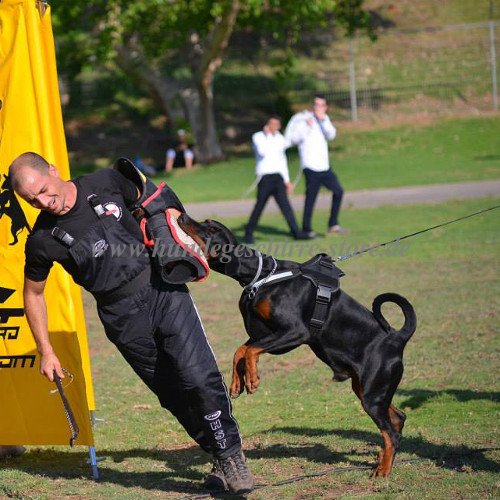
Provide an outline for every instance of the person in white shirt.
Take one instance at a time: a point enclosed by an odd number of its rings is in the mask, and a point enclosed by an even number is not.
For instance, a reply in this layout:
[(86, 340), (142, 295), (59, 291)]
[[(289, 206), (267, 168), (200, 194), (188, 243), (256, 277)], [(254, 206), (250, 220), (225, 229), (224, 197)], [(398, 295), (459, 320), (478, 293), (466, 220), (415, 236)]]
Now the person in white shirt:
[(298, 146), (301, 164), (306, 180), (306, 193), (304, 205), (303, 221), (302, 230), (312, 237), (316, 236), (311, 224), (313, 211), (319, 190), (322, 185), (332, 192), (332, 202), (327, 232), (341, 234), (348, 232), (340, 226), (338, 220), (343, 194), (343, 189), (337, 177), (330, 167), (328, 148), (328, 142), (336, 137), (336, 130), (327, 114), (327, 100), (322, 96), (318, 95), (314, 98), (312, 111), (304, 111), (293, 116), (288, 125), (285, 134), (286, 140)]
[(262, 130), (252, 135), (252, 142), (256, 157), (256, 173), (258, 180), (257, 200), (245, 229), (244, 242), (249, 243), (254, 243), (253, 233), (269, 198), (273, 196), (282, 212), (295, 239), (309, 239), (309, 237), (299, 229), (291, 206), (288, 197), (293, 191), (293, 186), (290, 181), (285, 151), (289, 144), (280, 132), (281, 120), (279, 116), (271, 116)]

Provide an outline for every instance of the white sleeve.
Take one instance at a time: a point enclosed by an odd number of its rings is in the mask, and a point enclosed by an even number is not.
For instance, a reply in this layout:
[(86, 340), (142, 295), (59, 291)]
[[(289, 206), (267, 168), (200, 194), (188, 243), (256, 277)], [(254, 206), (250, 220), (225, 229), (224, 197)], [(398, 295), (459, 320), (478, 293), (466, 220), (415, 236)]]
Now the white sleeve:
[(324, 120), (323, 120), (321, 124), (327, 139), (328, 140), (333, 140), (336, 136), (336, 129), (327, 115)]
[(256, 132), (252, 137), (253, 146), (256, 153), (261, 157), (265, 157), (269, 150), (269, 142), (266, 136), (263, 132)]
[(284, 183), (288, 183), (290, 182), (289, 171), (287, 163), (285, 163), (282, 168), (281, 167), (279, 172), (282, 177), (284, 181)]
[(307, 136), (308, 136), (312, 129), (312, 128), (305, 119), (299, 121), (293, 129), (292, 134), (291, 140), (293, 144), (298, 144), (302, 143)]
[(287, 147), (300, 144), (308, 133), (307, 117), (311, 116), (311, 113), (307, 111), (304, 111), (294, 114), (288, 123), (284, 135), (288, 145)]

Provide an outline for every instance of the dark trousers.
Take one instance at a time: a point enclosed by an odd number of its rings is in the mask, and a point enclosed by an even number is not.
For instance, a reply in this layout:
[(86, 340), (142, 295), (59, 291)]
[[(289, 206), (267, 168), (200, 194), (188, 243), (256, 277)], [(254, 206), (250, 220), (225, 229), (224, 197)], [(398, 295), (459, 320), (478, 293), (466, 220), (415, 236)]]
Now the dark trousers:
[(226, 458), (241, 449), (241, 440), (237, 424), (232, 415), (232, 409), (228, 393), (191, 296), (185, 286), (168, 285), (161, 282), (144, 287), (133, 296), (108, 306), (100, 306), (98, 311), (108, 337), (117, 347), (130, 366), (158, 398), (161, 405), (174, 415), (192, 438), (206, 451), (219, 458)]
[(287, 194), (283, 178), (280, 174), (267, 174), (262, 177), (258, 184), (257, 199), (246, 228), (246, 236), (251, 236), (257, 225), (260, 217), (266, 205), (269, 198), (273, 196), (285, 218), (288, 225), (294, 237), (300, 232), (291, 206)]
[(331, 227), (338, 224), (338, 215), (340, 210), (343, 194), (343, 189), (337, 177), (331, 169), (324, 171), (318, 172), (305, 168), (304, 173), (306, 181), (306, 192), (303, 217), (303, 230), (307, 232), (312, 230), (311, 222), (314, 207), (320, 187), (323, 185), (332, 192), (332, 202), (328, 226)]

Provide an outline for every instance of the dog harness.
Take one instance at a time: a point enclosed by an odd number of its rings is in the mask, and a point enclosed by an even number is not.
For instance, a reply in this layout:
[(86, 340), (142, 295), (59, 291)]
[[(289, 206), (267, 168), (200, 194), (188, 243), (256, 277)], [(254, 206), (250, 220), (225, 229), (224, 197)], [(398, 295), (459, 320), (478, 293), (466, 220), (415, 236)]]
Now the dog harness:
[(327, 318), (329, 309), (333, 295), (340, 289), (340, 278), (346, 274), (336, 266), (329, 255), (323, 253), (317, 255), (308, 261), (300, 265), (301, 272), (303, 276), (311, 281), (317, 288), (315, 307), (309, 323), (309, 327), (312, 334), (319, 334), (322, 329)]
[(245, 286), (244, 289), (248, 294), (249, 298), (253, 299), (261, 286), (273, 284), (300, 276), (304, 277), (311, 281), (316, 287), (317, 292), (314, 310), (309, 323), (309, 327), (312, 334), (318, 334), (322, 329), (327, 318), (330, 305), (333, 295), (340, 289), (340, 278), (346, 274), (336, 266), (330, 256), (324, 253), (318, 254), (307, 262), (300, 264), (294, 269), (276, 273), (277, 263), (275, 259), (271, 257), (274, 263), (272, 271), (264, 278), (259, 279), (263, 265), (263, 258), (261, 253), (257, 251), (258, 262), (258, 266), (256, 274), (252, 282)]

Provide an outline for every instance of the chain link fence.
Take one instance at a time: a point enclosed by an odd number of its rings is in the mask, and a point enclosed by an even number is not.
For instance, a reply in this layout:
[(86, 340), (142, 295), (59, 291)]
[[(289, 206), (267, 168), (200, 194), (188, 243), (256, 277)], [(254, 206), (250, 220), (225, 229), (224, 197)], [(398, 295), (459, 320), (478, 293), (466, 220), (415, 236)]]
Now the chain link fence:
[[(335, 44), (335, 51), (317, 80), (317, 86), (336, 107), (341, 117), (352, 121), (374, 118), (381, 115), (388, 118), (413, 115), (471, 113), (475, 114), (498, 109), (498, 55), (500, 51), (500, 21), (485, 22), (401, 31), (388, 30), (379, 35), (375, 42), (360, 37)], [(291, 96), (296, 104), (310, 100), (310, 90), (306, 91), (297, 87)]]

